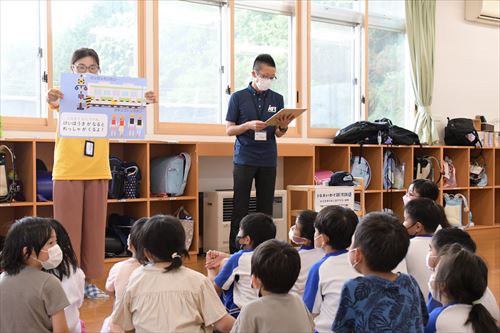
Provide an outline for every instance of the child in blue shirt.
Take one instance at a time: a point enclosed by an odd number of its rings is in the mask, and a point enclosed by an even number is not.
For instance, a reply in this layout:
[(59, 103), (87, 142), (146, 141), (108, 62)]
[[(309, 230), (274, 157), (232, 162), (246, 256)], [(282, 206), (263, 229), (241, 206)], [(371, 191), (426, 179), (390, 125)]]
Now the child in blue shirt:
[(348, 255), (348, 260), (351, 266), (364, 276), (347, 281), (342, 290), (339, 307), (331, 329), (336, 333), (351, 332), (423, 332), (428, 316), (424, 298), (414, 278), (402, 273), (391, 272), (406, 255), (409, 244), (409, 238), (405, 228), (396, 217), (385, 213), (374, 212), (366, 215), (357, 226)]
[[(248, 303), (258, 298), (258, 290), (251, 288), (251, 259), (254, 249), (264, 241), (275, 238), (276, 234), (276, 227), (271, 217), (262, 213), (254, 213), (248, 215), (241, 220), (239, 232), (234, 243), (240, 246), (240, 251), (230, 255), (216, 251), (209, 251), (207, 254), (207, 263), (208, 277), (213, 280), (216, 291), (220, 295), (228, 313), (236, 318), (239, 314), (240, 310)], [(222, 266), (222, 261), (228, 258)]]

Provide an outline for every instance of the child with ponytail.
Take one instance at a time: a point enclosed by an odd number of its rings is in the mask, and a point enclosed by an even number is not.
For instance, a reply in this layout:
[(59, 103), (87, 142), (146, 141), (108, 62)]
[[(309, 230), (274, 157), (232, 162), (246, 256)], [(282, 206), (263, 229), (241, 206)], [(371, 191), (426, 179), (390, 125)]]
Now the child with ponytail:
[(215, 291), (210, 280), (202, 274), (183, 266), (182, 258), (188, 255), (185, 245), (185, 232), (179, 220), (171, 216), (157, 215), (150, 218), (148, 222), (143, 226), (138, 246), (138, 259), (144, 266), (137, 268), (131, 275), (125, 293), (122, 298), (112, 316), (112, 323), (119, 325), (124, 331), (153, 332), (200, 332), (211, 331), (213, 325), (219, 332), (229, 332), (233, 326), (234, 320), (226, 311)]
[(444, 249), (441, 253), (434, 280), (430, 280), (429, 286), (433, 297), (440, 302), (443, 306), (435, 308), (430, 314), (428, 323), (425, 329), (425, 333), (446, 332), (466, 333), (470, 332), (479, 333), (497, 333), (498, 329), (492, 316), (479, 300), (483, 295), (487, 287), (488, 268), (483, 259), (458, 244), (452, 244)]

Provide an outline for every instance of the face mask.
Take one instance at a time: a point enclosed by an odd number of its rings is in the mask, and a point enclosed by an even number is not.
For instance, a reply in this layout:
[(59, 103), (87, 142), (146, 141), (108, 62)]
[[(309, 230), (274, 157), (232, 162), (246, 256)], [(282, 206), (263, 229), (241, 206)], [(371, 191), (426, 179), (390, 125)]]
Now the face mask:
[(321, 234), (315, 237), (314, 238), (314, 246), (316, 249), (323, 248), (324, 244), (324, 242), (318, 243), (317, 241), (321, 236)]
[(292, 226), (289, 231), (289, 233), (288, 235), (290, 240), (294, 243), (298, 245), (302, 245), (306, 243), (307, 240), (301, 237), (295, 235), (294, 230), (295, 232), (295, 226)]
[(350, 253), (355, 251), (358, 249), (356, 248), (349, 250), (348, 253), (347, 259), (349, 264), (352, 268), (358, 272), (359, 272), (356, 268), (356, 266), (360, 263), (358, 262), (353, 263), (352, 264), (351, 259)]
[(272, 84), (272, 80), (271, 79), (258, 77), (255, 83), (257, 87), (260, 91), (265, 91), (271, 88)]
[(409, 195), (407, 194), (406, 194), (402, 197), (403, 201), (405, 207), (410, 200), (411, 202), (411, 199)]
[(59, 265), (62, 261), (63, 257), (63, 254), (61, 249), (58, 244), (57, 244), (46, 250), (40, 250), (48, 253), (48, 257), (49, 257), (47, 261), (41, 261), (37, 258), (32, 257), (32, 258), (41, 263), (43, 268), (47, 270), (53, 269), (59, 266)]
[[(426, 265), (429, 270), (433, 272), (435, 271), (435, 265), (432, 265), (430, 264), (431, 258), (437, 258), (437, 256), (433, 255), (431, 255), (431, 252), (428, 252), (426, 256)], [(436, 260), (434, 259), (433, 259), (431, 260)]]
[[(416, 236), (417, 232), (416, 231), (413, 235), (408, 233), (409, 235), (409, 238), (412, 239)], [(410, 225), (412, 226), (406, 228), (407, 232), (409, 231), (408, 230), (412, 228), (412, 227), (416, 225), (414, 224)]]
[(130, 235), (128, 235), (127, 240), (127, 247), (129, 250), (130, 246)]
[(442, 304), (442, 300), (440, 299), (439, 294), (435, 288), (435, 276), (433, 273), (430, 278), (428, 282), (428, 288), (432, 298)]
[(244, 250), (244, 248), (246, 244), (240, 244), (240, 239), (244, 237), (245, 236), (236, 236), (235, 241), (236, 246), (241, 250)]

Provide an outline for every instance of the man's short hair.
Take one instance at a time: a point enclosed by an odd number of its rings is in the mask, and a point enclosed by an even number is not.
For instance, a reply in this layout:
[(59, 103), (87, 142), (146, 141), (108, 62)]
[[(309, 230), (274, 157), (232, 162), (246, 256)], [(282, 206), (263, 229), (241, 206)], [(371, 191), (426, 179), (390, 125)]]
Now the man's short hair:
[(326, 244), (337, 250), (345, 249), (350, 246), (352, 237), (358, 223), (358, 217), (351, 209), (340, 206), (326, 206), (317, 215), (314, 225), (320, 234), (326, 235), (329, 239)]
[(253, 66), (253, 70), (258, 71), (260, 68), (261, 64), (264, 64), (274, 68), (276, 68), (275, 62), (271, 55), (267, 54), (260, 54), (255, 58)]
[(296, 249), (287, 242), (272, 239), (266, 241), (257, 247), (254, 252), (251, 259), (251, 274), (260, 279), (265, 290), (272, 293), (283, 294), (288, 293), (295, 283), (298, 277), (301, 267), (301, 262), (300, 257)]

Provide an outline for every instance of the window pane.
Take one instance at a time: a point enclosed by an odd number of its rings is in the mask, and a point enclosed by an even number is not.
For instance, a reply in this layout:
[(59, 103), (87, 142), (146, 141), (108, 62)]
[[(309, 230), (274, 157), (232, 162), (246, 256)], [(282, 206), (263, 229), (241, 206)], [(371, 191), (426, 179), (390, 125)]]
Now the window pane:
[(277, 67), (276, 75), (278, 79), (273, 84), (272, 90), (273, 90), (283, 95), (285, 107), (289, 104), (292, 80), (291, 77), (291, 57), (290, 46), (291, 16), (261, 11), (239, 8), (235, 8), (234, 32), (235, 54), (235, 88), (238, 90), (245, 88), (252, 79), (251, 75), (253, 62), (258, 54), (267, 53), (271, 55), (275, 61)]
[(405, 0), (377, 0), (375, 1), (369, 1), (368, 4), (369, 14), (372, 15), (383, 16), (391, 18), (404, 19), (405, 17)]
[(40, 106), (40, 99), (41, 79), (39, 51), (40, 43), (40, 25), (39, 21), (40, 3), (36, 1), (0, 1), (0, 115), (5, 116), (28, 117), (46, 117)]
[(177, 1), (159, 1), (159, 71), (160, 121), (167, 122), (216, 123), (221, 123), (221, 108), (220, 104), (221, 94), (221, 43), (220, 39), (221, 19), (221, 8), (217, 6)]
[(53, 86), (59, 86), (61, 73), (70, 71), (72, 53), (79, 48), (86, 47), (94, 49), (98, 53), (100, 60), (101, 74), (105, 75), (126, 76), (138, 76), (137, 65), (137, 10), (135, 1), (52, 1), (53, 64)]
[(355, 120), (355, 91), (356, 87), (353, 83), (355, 78), (355, 35), (353, 27), (321, 22), (311, 21), (311, 127), (322, 128), (342, 128)]
[(358, 10), (359, 4), (360, 1), (352, 0), (311, 0), (311, 8), (313, 12), (317, 11), (318, 10), (339, 9), (352, 10)]
[(406, 99), (409, 86), (408, 73), (406, 68), (405, 39), (405, 34), (400, 32), (371, 28), (369, 30), (369, 70), (368, 75), (369, 85), (368, 104), (369, 114), (368, 118), (372, 121), (376, 119), (385, 118), (391, 119), (393, 123), (401, 126), (405, 126), (405, 118), (408, 113)]

